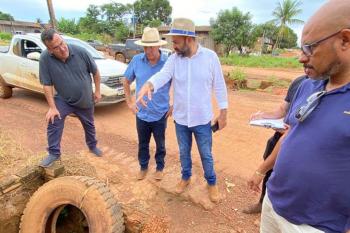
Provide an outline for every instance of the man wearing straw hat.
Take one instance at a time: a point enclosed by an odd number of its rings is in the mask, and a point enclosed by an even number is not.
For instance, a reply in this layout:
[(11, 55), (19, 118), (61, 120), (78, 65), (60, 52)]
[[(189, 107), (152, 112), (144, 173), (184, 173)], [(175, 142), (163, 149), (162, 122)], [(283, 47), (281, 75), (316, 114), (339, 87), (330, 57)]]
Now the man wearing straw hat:
[(133, 57), (133, 58), (124, 74), (125, 78), (124, 83), (125, 94), (127, 103), (130, 109), (136, 116), (136, 123), (139, 143), (138, 150), (138, 158), (140, 166), (140, 170), (137, 177), (138, 181), (144, 179), (147, 175), (149, 159), (150, 159), (149, 145), (152, 133), (156, 144), (156, 151), (155, 155), (156, 165), (156, 171), (153, 177), (157, 180), (161, 180), (163, 176), (163, 171), (165, 162), (164, 159), (166, 154), (165, 143), (165, 131), (167, 123), (167, 118), (171, 113), (172, 109), (169, 105), (169, 90), (171, 82), (167, 82), (153, 97), (153, 100), (148, 102), (148, 108), (145, 108), (136, 104), (134, 99), (131, 98), (130, 85), (133, 81), (136, 81), (136, 94), (151, 76), (160, 71), (167, 59), (166, 55), (161, 53), (160, 46), (164, 45), (168, 42), (159, 39), (159, 31), (155, 28), (145, 27), (142, 38), (134, 43), (144, 47), (144, 52)]
[[(173, 47), (176, 53), (169, 57), (169, 58), (161, 71), (150, 78), (142, 88), (138, 94), (137, 102), (141, 102), (145, 106), (149, 104), (147, 101), (153, 101), (154, 95), (167, 83), (172, 79), (174, 90), (174, 111), (173, 115), (175, 122), (176, 132), (179, 148), (182, 171), (182, 177), (176, 188), (177, 193), (182, 193), (189, 184), (192, 173), (192, 161), (191, 157), (192, 135), (195, 137), (200, 155), (204, 172), (204, 176), (208, 184), (209, 197), (211, 201), (218, 202), (220, 197), (216, 182), (216, 177), (212, 154), (212, 138), (211, 121), (213, 117), (212, 106), (212, 99), (211, 95), (214, 91), (220, 111), (219, 115), (214, 121), (214, 123), (218, 122), (218, 130), (223, 129), (226, 125), (228, 101), (227, 100), (227, 92), (219, 60), (216, 53), (206, 48), (201, 47), (196, 40), (195, 27), (194, 23), (190, 20), (185, 18), (178, 18), (173, 21), (172, 27), (168, 36), (172, 36)], [(142, 97), (147, 96), (147, 100)]]

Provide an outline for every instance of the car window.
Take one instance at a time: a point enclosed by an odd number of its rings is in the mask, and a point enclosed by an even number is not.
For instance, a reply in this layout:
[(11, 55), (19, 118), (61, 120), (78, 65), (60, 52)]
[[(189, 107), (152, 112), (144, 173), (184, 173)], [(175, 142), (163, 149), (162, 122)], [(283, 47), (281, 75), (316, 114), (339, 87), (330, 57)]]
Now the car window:
[(13, 43), (13, 50), (12, 50), (15, 55), (26, 58), (29, 53), (33, 52), (37, 52), (41, 53), (42, 51), (40, 47), (34, 42), (33, 41), (24, 39), (16, 38)]
[(12, 50), (15, 55), (20, 56), (22, 57), (21, 42), (21, 40), (17, 38), (16, 39), (15, 38), (13, 42), (13, 46)]
[(65, 37), (65, 42), (66, 40), (67, 44), (71, 44), (79, 46), (87, 50), (94, 59), (104, 59), (104, 57), (103, 56), (99, 54), (99, 52), (87, 43), (79, 40), (73, 39), (66, 39)]
[(23, 56), (26, 57), (29, 53), (33, 52), (37, 52), (41, 53), (42, 51), (40, 47), (34, 42), (30, 40), (23, 40)]

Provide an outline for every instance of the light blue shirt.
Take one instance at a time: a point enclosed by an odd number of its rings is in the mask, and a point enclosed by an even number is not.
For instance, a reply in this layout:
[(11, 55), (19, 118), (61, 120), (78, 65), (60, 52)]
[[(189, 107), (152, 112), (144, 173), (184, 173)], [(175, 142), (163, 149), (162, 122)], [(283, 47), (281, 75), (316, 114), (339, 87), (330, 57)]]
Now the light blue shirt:
[(215, 93), (217, 102), (220, 109), (226, 109), (228, 106), (227, 91), (220, 63), (219, 59), (215, 52), (199, 45), (196, 53), (191, 58), (182, 56), (175, 54), (171, 55), (161, 71), (154, 75), (149, 81), (153, 84), (154, 90), (154, 94), (157, 94), (169, 80), (173, 80), (174, 101), (173, 119), (179, 124), (191, 127), (206, 124), (213, 118), (212, 105), (212, 93)]
[[(137, 94), (142, 87), (148, 80), (154, 74), (161, 70), (167, 59), (166, 55), (162, 53), (158, 63), (154, 65), (150, 64), (145, 54), (141, 53), (133, 57), (126, 70), (124, 75), (128, 81), (132, 82), (136, 79), (136, 97), (137, 99)], [(152, 122), (160, 120), (169, 109), (169, 90), (171, 85), (171, 81), (168, 81), (163, 87), (159, 89), (157, 93), (152, 96), (152, 100), (150, 102), (147, 97), (143, 97), (148, 101), (147, 106), (148, 107), (144, 107), (140, 104), (138, 104), (139, 112), (138, 110), (137, 117), (140, 119), (148, 122)]]

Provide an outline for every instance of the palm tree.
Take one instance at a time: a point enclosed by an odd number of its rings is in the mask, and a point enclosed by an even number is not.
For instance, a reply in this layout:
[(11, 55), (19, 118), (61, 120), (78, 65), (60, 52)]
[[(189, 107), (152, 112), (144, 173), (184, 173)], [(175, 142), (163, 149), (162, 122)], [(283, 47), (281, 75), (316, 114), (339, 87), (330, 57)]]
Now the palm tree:
[(271, 21), (273, 22), (277, 25), (279, 29), (277, 39), (274, 48), (278, 48), (280, 42), (282, 38), (286, 36), (288, 32), (287, 28), (289, 25), (296, 24), (301, 24), (305, 22), (301, 20), (296, 18), (295, 17), (303, 11), (299, 8), (302, 3), (300, 1), (296, 0), (282, 0), (282, 2), (277, 3), (277, 7), (274, 10), (272, 14), (275, 18)]

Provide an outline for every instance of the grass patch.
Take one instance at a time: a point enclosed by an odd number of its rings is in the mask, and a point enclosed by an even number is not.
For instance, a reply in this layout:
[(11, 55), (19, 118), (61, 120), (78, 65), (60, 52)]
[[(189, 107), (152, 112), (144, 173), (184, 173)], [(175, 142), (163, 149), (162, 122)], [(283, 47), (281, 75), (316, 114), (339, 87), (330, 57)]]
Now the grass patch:
[(272, 86), (277, 87), (281, 87), (285, 88), (289, 87), (290, 83), (290, 82), (287, 81), (282, 79), (278, 79), (276, 76), (272, 75), (268, 77), (268, 81), (272, 83)]
[(222, 64), (228, 65), (232, 65), (244, 67), (251, 67), (272, 68), (300, 68), (301, 64), (299, 63), (297, 58), (274, 57), (272, 56), (267, 55), (257, 56), (240, 56), (236, 54), (232, 54), (228, 56), (220, 58)]
[(45, 155), (45, 153), (39, 154), (34, 153), (26, 149), (13, 138), (19, 138), (19, 134), (14, 137), (0, 128), (0, 178), (8, 174), (12, 174), (16, 169), (16, 171), (24, 167), (36, 164), (38, 164)]
[(244, 73), (244, 71), (238, 68), (236, 70), (235, 68), (232, 72), (231, 71), (229, 75), (229, 79), (236, 81), (242, 81), (246, 80), (246, 76), (247, 77), (246, 73)]
[(0, 32), (0, 40), (10, 41), (12, 38), (12, 34), (3, 32)]

